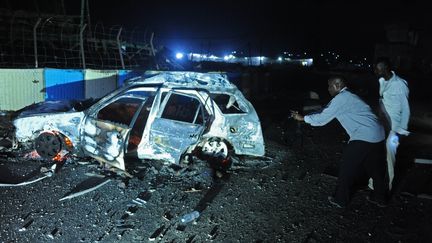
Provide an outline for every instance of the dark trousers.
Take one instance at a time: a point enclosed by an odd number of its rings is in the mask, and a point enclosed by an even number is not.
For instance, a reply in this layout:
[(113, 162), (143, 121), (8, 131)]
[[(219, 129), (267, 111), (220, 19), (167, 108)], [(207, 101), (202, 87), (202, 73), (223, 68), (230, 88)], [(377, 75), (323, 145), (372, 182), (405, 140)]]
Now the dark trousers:
[(357, 178), (365, 172), (369, 177), (373, 179), (374, 187), (374, 197), (378, 200), (386, 200), (388, 189), (388, 183), (386, 183), (386, 170), (385, 149), (385, 145), (384, 141), (377, 143), (373, 143), (357, 140), (350, 141), (344, 149), (339, 170), (337, 185), (334, 196), (336, 201), (340, 204), (345, 206), (349, 203), (352, 192), (352, 188)]

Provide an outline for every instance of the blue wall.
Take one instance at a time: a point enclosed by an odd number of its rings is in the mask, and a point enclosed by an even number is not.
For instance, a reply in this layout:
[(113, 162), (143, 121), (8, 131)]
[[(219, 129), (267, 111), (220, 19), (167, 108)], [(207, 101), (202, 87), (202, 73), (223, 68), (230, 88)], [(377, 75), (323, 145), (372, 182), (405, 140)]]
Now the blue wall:
[(45, 100), (55, 100), (78, 99), (85, 99), (84, 80), (84, 75), (82, 70), (74, 70), (52, 69), (45, 69), (44, 71), (45, 87), (46, 96), (45, 94)]

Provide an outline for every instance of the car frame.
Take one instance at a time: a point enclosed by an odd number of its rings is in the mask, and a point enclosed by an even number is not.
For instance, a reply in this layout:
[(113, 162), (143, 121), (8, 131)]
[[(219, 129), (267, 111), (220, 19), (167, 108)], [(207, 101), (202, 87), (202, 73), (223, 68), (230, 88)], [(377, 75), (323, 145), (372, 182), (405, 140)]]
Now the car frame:
[(258, 116), (253, 106), (235, 85), (230, 82), (224, 73), (215, 73), (159, 71), (147, 71), (144, 76), (128, 80), (125, 85), (102, 98), (88, 108), (81, 111), (70, 110), (61, 112), (44, 113), (34, 112), (22, 112), (12, 121), (15, 127), (14, 148), (34, 148), (39, 156), (46, 159), (61, 160), (65, 155), (90, 156), (101, 162), (125, 171), (130, 170), (124, 159), (132, 157), (140, 159), (160, 160), (171, 163), (179, 164), (183, 161), (187, 162), (195, 154), (210, 160), (216, 160), (220, 163), (229, 163), (230, 155), (264, 156), (265, 149), (261, 126)]

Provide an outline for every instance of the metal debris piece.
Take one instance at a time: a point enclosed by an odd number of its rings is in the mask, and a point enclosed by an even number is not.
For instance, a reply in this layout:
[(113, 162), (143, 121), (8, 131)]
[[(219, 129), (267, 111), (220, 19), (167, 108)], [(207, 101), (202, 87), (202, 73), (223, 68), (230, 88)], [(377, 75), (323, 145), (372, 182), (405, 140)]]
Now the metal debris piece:
[(54, 239), (54, 238), (56, 235), (58, 231), (58, 228), (54, 228), (48, 235), (47, 233), (47, 237), (51, 238), (49, 239)]
[(73, 198), (79, 196), (83, 195), (89, 192), (93, 191), (110, 182), (111, 180), (106, 178), (90, 177), (90, 178), (84, 181), (75, 187), (76, 188), (69, 193), (67, 194), (62, 198), (58, 200), (60, 201)]
[(136, 206), (130, 206), (126, 211), (127, 214), (131, 216), (133, 216), (138, 209), (139, 208), (135, 205)]
[(197, 189), (194, 187), (193, 187), (189, 189), (184, 192), (199, 192), (203, 190), (201, 189)]
[(214, 239), (216, 237), (218, 229), (218, 228), (217, 224), (211, 231), (208, 235), (210, 239)]
[(126, 230), (135, 228), (134, 227), (134, 225), (128, 224), (125, 224), (121, 225), (117, 225), (117, 229)]
[(104, 175), (92, 173), (86, 172), (85, 175), (91, 177), (95, 177), (104, 178), (105, 176)]
[(30, 225), (34, 222), (34, 219), (29, 219), (31, 220), (27, 221), (28, 222), (24, 224), (23, 227), (20, 228), (19, 231), (22, 232), (27, 230)]
[(181, 224), (179, 224), (176, 229), (178, 231), (184, 232), (183, 231), (185, 230), (186, 226), (187, 225)]
[(148, 200), (149, 200), (151, 196), (150, 191), (146, 190), (146, 191), (140, 193), (137, 198), (132, 200), (132, 202), (137, 203), (135, 204), (141, 205), (146, 204)]
[(196, 235), (192, 235), (191, 238), (190, 236), (186, 242), (187, 243), (192, 243)]
[(0, 183), (0, 187), (12, 187), (23, 186), (31, 184), (39, 181), (44, 179), (51, 176), (46, 175), (44, 176), (33, 180), (32, 180), (19, 183), (15, 184), (4, 183)]
[(416, 158), (414, 162), (418, 164), (432, 164), (432, 159), (428, 159)]
[(149, 241), (155, 241), (157, 237), (161, 234), (165, 227), (165, 225), (163, 225), (155, 231), (149, 238)]
[(48, 169), (44, 167), (41, 168), (41, 173), (45, 175), (44, 176), (37, 178), (33, 180), (26, 181), (18, 183), (0, 183), (0, 187), (12, 187), (23, 186), (31, 184), (52, 176), (54, 174), (57, 164), (53, 164), (50, 169)]
[(163, 218), (168, 221), (169, 221), (173, 218), (172, 214), (168, 211), (164, 213)]
[(422, 194), (417, 195), (418, 198), (427, 199), (432, 199), (432, 195), (422, 193)]

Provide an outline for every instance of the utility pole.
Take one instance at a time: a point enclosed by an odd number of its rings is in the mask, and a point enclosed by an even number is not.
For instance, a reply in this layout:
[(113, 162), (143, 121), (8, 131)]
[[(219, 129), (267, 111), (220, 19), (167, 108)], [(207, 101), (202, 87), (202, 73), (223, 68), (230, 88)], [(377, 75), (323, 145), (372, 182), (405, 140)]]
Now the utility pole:
[(263, 65), (262, 64), (262, 55), (263, 57), (262, 50), (262, 40), (260, 40), (259, 45), (259, 66)]
[(251, 66), (252, 62), (251, 58), (252, 59), (251, 44), (249, 40), (248, 45), (248, 56), (249, 54), (248, 61), (248, 66)]
[(84, 28), (83, 27), (84, 21), (84, 16), (85, 4), (85, 0), (81, 0), (81, 7), (80, 22), (80, 29)]

